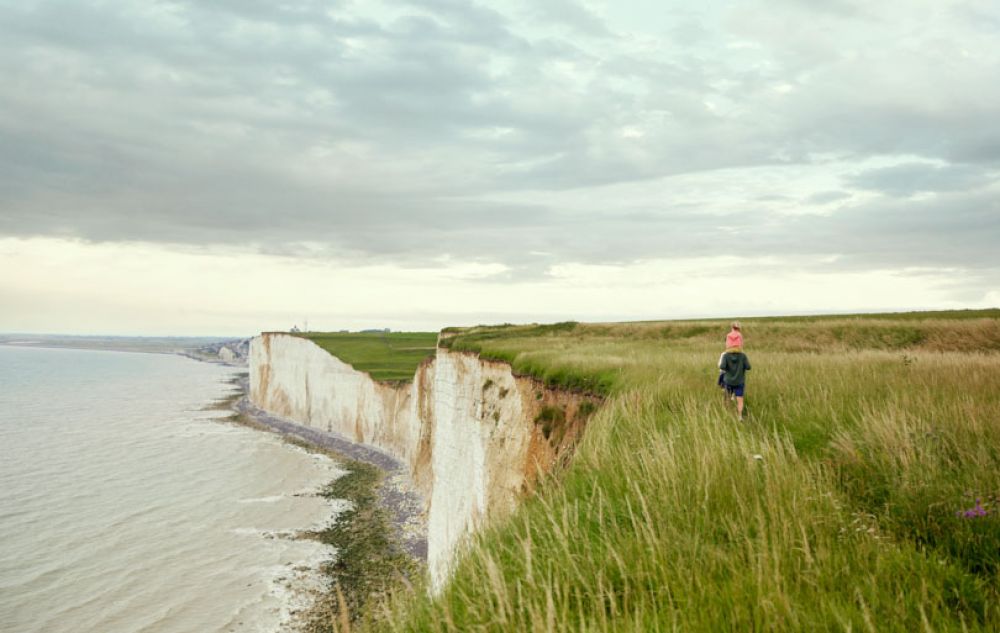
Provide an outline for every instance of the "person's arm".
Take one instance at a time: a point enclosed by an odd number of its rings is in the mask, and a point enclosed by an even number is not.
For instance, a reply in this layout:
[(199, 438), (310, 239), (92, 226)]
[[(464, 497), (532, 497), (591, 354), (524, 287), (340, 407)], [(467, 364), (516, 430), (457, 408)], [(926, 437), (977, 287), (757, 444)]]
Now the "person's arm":
[(751, 365), (749, 359), (749, 357), (744, 354), (745, 363), (745, 370), (749, 371), (750, 369), (751, 371)]
[(724, 351), (722, 354), (721, 352), (717, 365), (720, 370), (723, 369), (723, 364), (726, 353)]

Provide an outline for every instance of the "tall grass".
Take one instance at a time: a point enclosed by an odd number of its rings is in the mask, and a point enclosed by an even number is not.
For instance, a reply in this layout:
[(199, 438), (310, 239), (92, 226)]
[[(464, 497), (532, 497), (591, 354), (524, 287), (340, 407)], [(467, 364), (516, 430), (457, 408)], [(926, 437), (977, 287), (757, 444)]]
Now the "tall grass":
[(506, 358), (523, 371), (579, 385), (587, 378), (611, 396), (593, 417), (570, 469), (545, 485), (510, 518), (480, 534), (458, 564), (453, 581), (436, 597), (420, 591), (389, 605), (380, 629), (395, 631), (683, 631), (695, 630), (890, 631), (998, 630), (1000, 621), (1000, 353), (1000, 328), (995, 318), (921, 319), (769, 321), (745, 329), (752, 369), (747, 388), (748, 422), (740, 423), (714, 383), (725, 326), (712, 322), (575, 325), (554, 331), (478, 328), (456, 338), (451, 346)]

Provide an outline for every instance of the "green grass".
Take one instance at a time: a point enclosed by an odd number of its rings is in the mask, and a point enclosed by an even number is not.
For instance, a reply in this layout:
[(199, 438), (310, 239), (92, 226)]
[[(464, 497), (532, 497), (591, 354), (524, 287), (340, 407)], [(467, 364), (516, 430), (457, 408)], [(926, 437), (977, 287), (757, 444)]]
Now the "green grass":
[[(815, 322), (846, 319), (871, 321), (872, 320), (915, 321), (938, 320), (956, 320), (990, 318), (995, 319), (1000, 318), (1000, 308), (974, 309), (869, 313), (855, 313), (783, 316), (741, 317), (730, 319), (692, 319), (674, 320), (670, 323), (678, 323), (708, 321), (728, 324), (733, 320), (738, 320), (742, 323), (791, 322)], [(450, 328), (455, 331), (459, 331), (463, 328)], [(653, 323), (648, 321), (631, 323)]]
[(375, 380), (391, 382), (403, 382), (412, 380), (418, 366), (426, 359), (434, 355), (438, 333), (427, 332), (353, 333), (309, 333), (296, 334), (312, 341), (330, 353), (359, 371), (366, 372)]
[[(715, 385), (717, 361), (727, 328), (723, 321), (480, 327), (454, 331), (447, 345), (510, 361), (515, 369), (554, 384), (601, 392), (609, 398), (592, 417), (570, 468), (546, 484), (509, 519), (477, 536), (445, 590), (432, 598), (418, 588), (405, 600), (395, 600), (377, 629), (396, 631), (996, 631), (1000, 622), (1000, 325), (997, 311), (975, 313), (743, 320), (746, 350), (753, 363), (747, 386), (748, 421), (741, 425)], [(987, 515), (967, 518), (958, 514), (975, 506), (977, 497)]]

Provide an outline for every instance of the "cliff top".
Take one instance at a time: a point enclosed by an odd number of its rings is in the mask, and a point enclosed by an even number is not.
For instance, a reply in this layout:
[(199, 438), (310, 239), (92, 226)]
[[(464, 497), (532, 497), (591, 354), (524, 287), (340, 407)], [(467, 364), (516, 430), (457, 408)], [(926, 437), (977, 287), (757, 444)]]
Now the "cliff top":
[[(642, 382), (627, 375), (640, 363), (646, 363), (648, 351), (710, 353), (722, 350), (731, 319), (608, 323), (587, 323), (567, 322), (548, 324), (478, 326), (444, 329), (440, 344), (453, 350), (475, 352), (485, 358), (509, 362), (516, 372), (534, 376), (550, 386), (587, 391), (607, 396), (617, 387), (627, 388)], [(1000, 309), (925, 312), (749, 318), (741, 319), (747, 352), (838, 353), (870, 351), (924, 352), (1000, 352)], [(659, 365), (666, 360), (657, 358), (653, 365)]]
[(391, 382), (403, 382), (412, 380), (417, 368), (423, 360), (434, 355), (438, 333), (432, 332), (366, 332), (358, 333), (310, 332), (293, 334), (312, 341), (336, 357), (359, 371), (366, 372), (375, 380)]
[(458, 564), (452, 581), (437, 598), (419, 594), (392, 614), (393, 631), (534, 630), (544, 621), (548, 630), (813, 630), (818, 629), (991, 630), (1000, 616), (1000, 423), (1000, 311), (991, 311), (742, 319), (744, 348), (753, 365), (746, 378), (746, 419), (737, 422), (735, 405), (716, 384), (729, 320), (597, 324), (509, 325), (448, 330), (440, 345), (510, 362), (515, 370), (553, 384), (608, 393), (604, 405), (593, 415), (570, 466), (510, 518), (481, 536)]

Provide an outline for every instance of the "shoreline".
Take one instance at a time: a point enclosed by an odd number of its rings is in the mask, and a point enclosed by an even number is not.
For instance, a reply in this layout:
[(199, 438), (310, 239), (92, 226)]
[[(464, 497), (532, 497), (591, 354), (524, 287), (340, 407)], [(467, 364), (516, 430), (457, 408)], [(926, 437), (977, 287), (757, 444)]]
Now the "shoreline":
[(395, 536), (409, 554), (421, 563), (425, 563), (427, 556), (427, 529), (421, 497), (415, 492), (405, 465), (392, 455), (375, 447), (357, 443), (339, 434), (304, 426), (269, 413), (253, 405), (249, 400), (249, 377), (241, 373), (238, 380), (233, 382), (240, 390), (222, 402), (230, 402), (228, 409), (234, 412), (240, 423), (274, 433), (295, 444), (323, 452), (338, 460), (359, 462), (375, 467), (381, 472), (383, 479), (378, 486), (378, 505), (389, 512)]
[(324, 527), (309, 526), (296, 530), (294, 538), (312, 539), (334, 548), (335, 552), (317, 570), (318, 577), (326, 584), (326, 590), (318, 592), (311, 607), (296, 611), (295, 630), (310, 633), (332, 630), (331, 623), (357, 622), (371, 615), (370, 602), (378, 602), (399, 591), (408, 591), (423, 578), (426, 569), (428, 523), (421, 496), (415, 491), (408, 469), (402, 462), (381, 449), (354, 442), (339, 434), (304, 426), (269, 413), (253, 405), (249, 399), (249, 375), (238, 371), (227, 382), (235, 388), (230, 394), (209, 406), (231, 414), (218, 420), (274, 434), (284, 441), (308, 451), (318, 452), (332, 458), (345, 472), (327, 483), (317, 494), (333, 502), (348, 502), (348, 509), (337, 513)]

